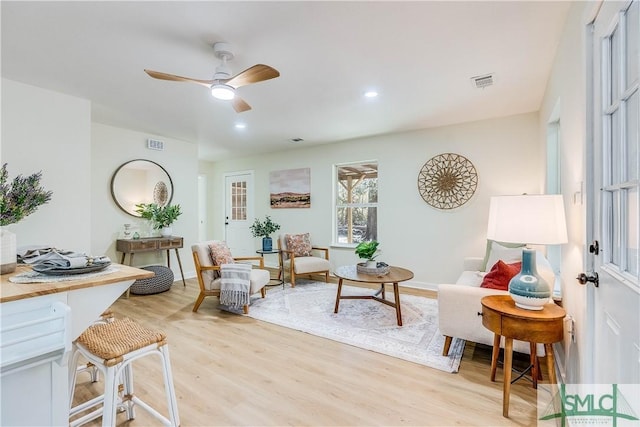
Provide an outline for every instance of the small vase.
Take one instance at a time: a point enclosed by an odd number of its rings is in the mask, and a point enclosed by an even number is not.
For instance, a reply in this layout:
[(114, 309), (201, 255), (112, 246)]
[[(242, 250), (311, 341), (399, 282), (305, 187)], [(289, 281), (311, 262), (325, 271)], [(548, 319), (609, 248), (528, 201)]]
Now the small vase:
[(172, 234), (172, 227), (163, 227), (161, 230), (161, 236), (164, 237), (170, 237)]
[(272, 238), (270, 237), (263, 237), (262, 242), (262, 250), (266, 252), (267, 251), (272, 251)]
[(366, 262), (366, 266), (367, 268), (371, 268), (373, 269), (377, 268), (377, 261), (373, 260), (367, 260)]
[(0, 231), (1, 252), (0, 257), (0, 274), (6, 274), (14, 272), (17, 266), (16, 238), (15, 234), (3, 228)]
[(531, 310), (542, 310), (543, 306), (548, 303), (551, 295), (551, 290), (549, 285), (542, 277), (538, 275), (536, 267), (536, 252), (532, 249), (523, 249), (521, 269), (520, 273), (513, 277), (509, 284), (509, 294), (515, 302), (515, 305), (521, 308)]
[(124, 239), (130, 239), (131, 237), (132, 232), (131, 231), (131, 224), (124, 224), (124, 231), (123, 233)]

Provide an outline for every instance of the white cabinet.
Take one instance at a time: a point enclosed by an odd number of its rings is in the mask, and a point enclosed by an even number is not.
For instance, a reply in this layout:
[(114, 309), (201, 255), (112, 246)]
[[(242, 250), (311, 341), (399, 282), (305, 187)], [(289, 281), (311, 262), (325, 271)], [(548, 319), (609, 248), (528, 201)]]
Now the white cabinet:
[(62, 293), (2, 303), (0, 315), (0, 388), (2, 399), (0, 410), (0, 425), (10, 426), (68, 425), (68, 370), (66, 361), (71, 345), (71, 309), (66, 303), (66, 293)]
[[(69, 373), (68, 358), (72, 342), (137, 279), (153, 277), (153, 272), (115, 264), (115, 271), (106, 275), (60, 282), (50, 282), (27, 284), (17, 284), (10, 281), (12, 274), (2, 275), (0, 279), (1, 290), (0, 297), (0, 426), (68, 426), (69, 400), (68, 377)], [(19, 266), (14, 275), (28, 268)]]

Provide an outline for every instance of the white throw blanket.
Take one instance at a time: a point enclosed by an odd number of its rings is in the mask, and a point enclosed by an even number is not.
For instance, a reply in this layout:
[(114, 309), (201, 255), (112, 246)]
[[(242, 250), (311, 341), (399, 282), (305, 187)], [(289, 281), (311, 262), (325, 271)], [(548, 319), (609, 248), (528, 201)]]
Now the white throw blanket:
[(236, 263), (230, 264), (221, 264), (221, 279), (220, 304), (236, 308), (240, 308), (250, 303), (250, 276), (252, 267), (250, 264)]

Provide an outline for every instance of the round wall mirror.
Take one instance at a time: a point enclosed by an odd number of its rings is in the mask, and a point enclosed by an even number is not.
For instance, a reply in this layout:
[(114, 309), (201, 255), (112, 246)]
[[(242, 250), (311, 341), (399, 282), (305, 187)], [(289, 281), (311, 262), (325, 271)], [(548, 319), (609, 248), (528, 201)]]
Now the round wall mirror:
[(128, 214), (137, 217), (141, 217), (135, 210), (137, 204), (144, 203), (154, 203), (160, 206), (165, 206), (170, 204), (173, 194), (173, 184), (170, 176), (164, 168), (158, 164), (149, 160), (137, 159), (125, 163), (118, 168), (113, 175), (111, 182), (111, 192), (114, 200), (118, 207)]

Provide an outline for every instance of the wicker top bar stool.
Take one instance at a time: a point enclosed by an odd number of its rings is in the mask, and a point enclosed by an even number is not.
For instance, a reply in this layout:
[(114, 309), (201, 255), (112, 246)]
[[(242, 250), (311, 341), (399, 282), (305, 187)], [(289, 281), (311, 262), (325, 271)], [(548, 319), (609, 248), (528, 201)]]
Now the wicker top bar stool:
[[(167, 341), (164, 332), (149, 329), (129, 319), (125, 318), (105, 323), (96, 323), (85, 330), (76, 341), (71, 366), (76, 366), (81, 355), (99, 369), (104, 375), (104, 394), (70, 409), (70, 419), (77, 415), (102, 403), (102, 407), (71, 421), (70, 426), (78, 426), (97, 418), (102, 414), (102, 426), (116, 426), (116, 409), (121, 406), (127, 413), (127, 420), (135, 419), (135, 406), (140, 406), (165, 425), (176, 426), (180, 424), (173, 382)], [(165, 391), (167, 399), (168, 417), (164, 416), (141, 399), (134, 395), (133, 374), (131, 363), (135, 360), (153, 354), (159, 356), (162, 362)], [(70, 406), (73, 400), (77, 370), (70, 368)], [(122, 381), (122, 396), (118, 393)]]

